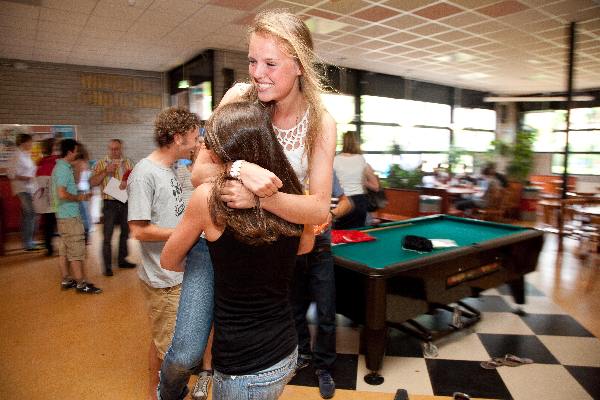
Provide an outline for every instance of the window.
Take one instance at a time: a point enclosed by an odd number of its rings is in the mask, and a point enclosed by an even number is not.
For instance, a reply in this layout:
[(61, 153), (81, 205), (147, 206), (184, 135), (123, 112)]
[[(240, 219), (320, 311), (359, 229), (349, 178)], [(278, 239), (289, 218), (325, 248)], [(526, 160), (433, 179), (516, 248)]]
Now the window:
[(539, 152), (563, 152), (566, 138), (565, 134), (557, 131), (565, 128), (565, 116), (563, 111), (543, 111), (541, 112), (530, 112), (525, 114), (523, 121), (523, 125), (531, 127), (537, 131), (536, 140), (534, 144), (534, 151)]
[(343, 134), (348, 131), (356, 131), (357, 129), (355, 124), (353, 123), (355, 118), (355, 111), (354, 96), (335, 94), (321, 94), (321, 98), (324, 105), (337, 123), (337, 151), (341, 150)]
[[(600, 154), (569, 154), (568, 171), (571, 174), (594, 175), (599, 175), (600, 169)], [(564, 170), (564, 155), (560, 154), (553, 154), (551, 172), (555, 174), (562, 174)]]
[[(398, 164), (404, 169), (422, 168), (430, 173), (438, 164), (446, 164), (448, 160), (448, 152), (450, 148), (451, 134), (451, 106), (444, 104), (370, 96), (361, 96), (361, 118), (363, 122), (361, 130), (362, 149), (369, 164), (382, 176), (386, 177), (390, 164)], [(474, 125), (486, 129), (495, 124), (495, 112), (488, 110), (476, 110), (477, 121)], [(485, 142), (485, 146), (480, 143), (477, 148), (485, 152), (494, 135), (492, 126), (492, 132), (486, 132), (479, 137), (479, 142)], [(468, 109), (463, 115), (468, 119)], [(396, 154), (399, 146), (400, 154)]]
[[(572, 109), (570, 117), (568, 172), (569, 174), (600, 175), (600, 107), (593, 108), (582, 108)], [(551, 155), (551, 173), (562, 174), (564, 169), (564, 155), (566, 139), (566, 110), (560, 110), (552, 111), (530, 112), (524, 114), (523, 123), (537, 129), (538, 133), (534, 147), (534, 151), (538, 152), (559, 153)]]
[(496, 115), (495, 110), (471, 108), (454, 108), (454, 138), (453, 143), (455, 147), (474, 152), (486, 152), (490, 147), (491, 142), (495, 139), (496, 119)]
[(481, 152), (487, 151), (490, 147), (495, 138), (495, 133), (488, 131), (466, 130), (454, 131), (454, 146), (468, 151)]

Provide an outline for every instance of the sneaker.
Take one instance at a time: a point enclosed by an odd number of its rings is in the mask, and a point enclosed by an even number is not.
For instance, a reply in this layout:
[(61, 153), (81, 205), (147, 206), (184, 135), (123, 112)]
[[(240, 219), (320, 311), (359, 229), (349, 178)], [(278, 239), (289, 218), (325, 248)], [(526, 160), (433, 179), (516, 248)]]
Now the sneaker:
[(297, 371), (306, 367), (310, 365), (312, 358), (310, 355), (304, 354), (299, 354), (297, 359), (296, 370)]
[(98, 294), (102, 293), (102, 289), (95, 287), (92, 283), (88, 283), (84, 282), (81, 286), (79, 285), (78, 284), (76, 288), (77, 292), (81, 293), (94, 294)]
[(61, 289), (63, 290), (67, 290), (71, 288), (73, 288), (77, 286), (77, 282), (73, 279), (69, 279), (71, 278), (64, 280), (61, 283)]
[(317, 369), (315, 373), (318, 379), (319, 389), (320, 394), (323, 399), (329, 399), (333, 397), (335, 393), (335, 383), (329, 371), (321, 369)]
[(205, 371), (201, 371), (191, 393), (192, 400), (206, 400), (208, 397), (209, 390), (212, 379), (212, 371)]
[(127, 261), (124, 261), (118, 264), (119, 268), (135, 268), (136, 266), (136, 264), (131, 263)]

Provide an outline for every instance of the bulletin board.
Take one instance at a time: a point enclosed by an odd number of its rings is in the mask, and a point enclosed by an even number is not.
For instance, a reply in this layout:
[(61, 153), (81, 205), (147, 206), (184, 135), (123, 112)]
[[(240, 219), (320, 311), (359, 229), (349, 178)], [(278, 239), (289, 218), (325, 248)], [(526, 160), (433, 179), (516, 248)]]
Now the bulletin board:
[(33, 139), (32, 154), (32, 158), (36, 163), (41, 157), (41, 142), (49, 138), (54, 138), (58, 140), (65, 138), (77, 139), (77, 130), (75, 125), (31, 125), (9, 124), (0, 124), (0, 175), (6, 175), (8, 165), (16, 148), (15, 141), (18, 134), (25, 133), (32, 135)]

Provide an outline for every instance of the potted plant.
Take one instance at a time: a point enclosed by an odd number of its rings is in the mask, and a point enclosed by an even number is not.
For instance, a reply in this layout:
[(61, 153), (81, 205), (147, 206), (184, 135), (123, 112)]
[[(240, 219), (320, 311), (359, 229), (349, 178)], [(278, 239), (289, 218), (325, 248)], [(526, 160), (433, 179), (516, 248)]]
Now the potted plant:
[(537, 133), (534, 129), (526, 127), (515, 134), (515, 143), (511, 146), (510, 157), (506, 172), (509, 178), (521, 182), (526, 182), (534, 166), (534, 157), (533, 146)]
[(534, 162), (534, 157), (533, 146), (537, 133), (533, 128), (525, 127), (516, 133), (514, 143), (510, 144), (497, 139), (491, 142), (491, 146), (484, 158), (489, 162), (494, 162), (498, 156), (508, 158), (508, 163), (506, 171), (507, 177), (512, 180), (525, 183), (533, 168)]
[(392, 164), (389, 169), (387, 178), (384, 181), (384, 186), (388, 188), (413, 189), (417, 186), (422, 184), (423, 175), (422, 171), (416, 169), (412, 170), (406, 170), (402, 168), (397, 164)]

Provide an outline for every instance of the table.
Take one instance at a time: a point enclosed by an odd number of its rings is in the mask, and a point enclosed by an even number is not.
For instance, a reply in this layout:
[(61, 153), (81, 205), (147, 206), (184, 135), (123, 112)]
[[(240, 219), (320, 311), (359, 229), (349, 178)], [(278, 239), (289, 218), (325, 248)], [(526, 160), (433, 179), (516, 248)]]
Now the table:
[[(371, 372), (364, 377), (368, 384), (381, 384), (384, 378), (379, 374), (383, 359), (388, 326), (409, 320), (426, 312), (432, 306), (447, 305), (478, 293), (483, 290), (509, 282), (516, 304), (524, 304), (524, 274), (535, 270), (543, 241), (543, 233), (537, 230), (509, 225), (442, 215), (430, 216), (383, 224), (376, 228), (362, 229), (376, 238), (376, 241), (337, 245), (332, 250), (335, 262), (337, 312), (365, 326), (360, 337), (368, 367)], [(434, 250), (424, 254), (401, 249), (401, 241), (408, 234), (422, 236), (432, 239), (454, 239), (459, 247)]]
[(440, 196), (442, 199), (440, 213), (444, 214), (448, 213), (453, 202), (455, 200), (463, 195), (473, 195), (483, 193), (482, 187), (472, 186), (474, 187), (456, 186), (443, 186), (433, 187), (419, 186), (418, 188), (421, 192), (421, 194), (425, 195)]
[(586, 215), (594, 217), (600, 217), (600, 206), (596, 205), (591, 205), (587, 206), (583, 205), (573, 205), (572, 208), (575, 212)]

